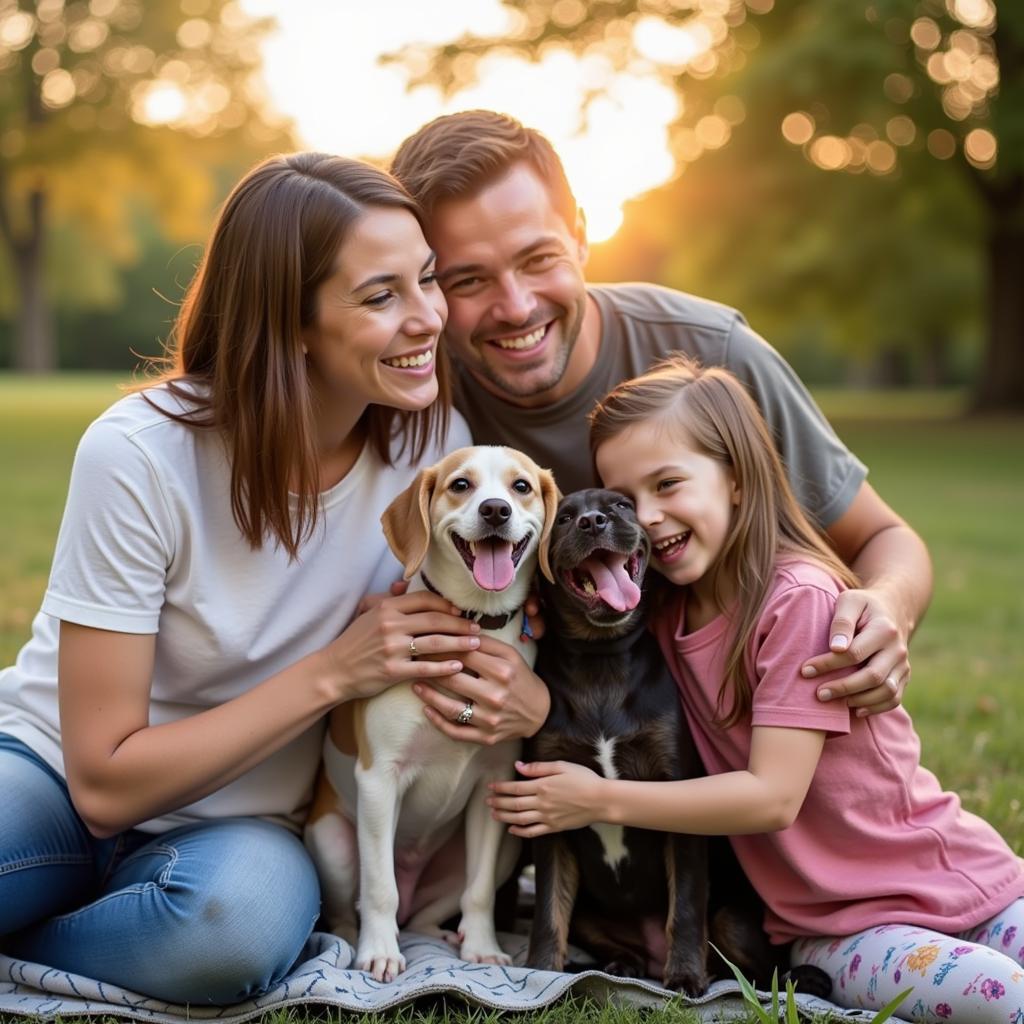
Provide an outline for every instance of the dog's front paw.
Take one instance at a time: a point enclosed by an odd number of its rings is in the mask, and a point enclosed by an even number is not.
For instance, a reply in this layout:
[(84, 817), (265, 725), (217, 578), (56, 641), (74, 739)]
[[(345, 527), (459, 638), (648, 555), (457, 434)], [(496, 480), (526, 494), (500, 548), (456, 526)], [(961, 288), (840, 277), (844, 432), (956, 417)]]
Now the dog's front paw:
[(507, 966), (512, 964), (512, 957), (506, 953), (495, 943), (493, 947), (473, 948), (464, 943), (459, 952), (460, 959), (473, 963), (484, 963)]
[(406, 962), (404, 957), (400, 952), (397, 939), (397, 934), (394, 929), (383, 926), (371, 927), (364, 926), (360, 934), (356, 963), (356, 969), (371, 973), (378, 982), (391, 982), (406, 968)]
[(814, 965), (806, 964), (792, 967), (784, 976), (784, 980), (791, 980), (799, 993), (813, 995), (826, 1000), (831, 996), (832, 988), (832, 980), (826, 972)]
[(646, 970), (646, 962), (642, 957), (627, 950), (623, 949), (613, 959), (602, 966), (602, 971), (617, 977), (628, 978), (640, 978), (645, 976)]
[(489, 921), (474, 922), (464, 917), (459, 928), (459, 933), (462, 938), (459, 954), (460, 958), (468, 962), (507, 965), (512, 964), (512, 958), (500, 948), (492, 925)]
[(702, 968), (682, 966), (667, 967), (663, 982), (665, 988), (693, 997), (701, 996), (706, 990), (709, 984), (708, 976)]
[(506, 966), (512, 963), (512, 958), (498, 943), (498, 939), (493, 928), (488, 928), (475, 933), (472, 929), (461, 930), (462, 944), (459, 948), (459, 958), (471, 964), (502, 964)]

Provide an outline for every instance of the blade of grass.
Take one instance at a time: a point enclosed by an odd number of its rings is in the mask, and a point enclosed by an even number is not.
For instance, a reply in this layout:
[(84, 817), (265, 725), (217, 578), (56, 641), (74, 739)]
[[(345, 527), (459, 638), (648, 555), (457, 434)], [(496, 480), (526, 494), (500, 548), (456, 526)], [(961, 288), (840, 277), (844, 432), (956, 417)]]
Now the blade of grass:
[(761, 1024), (777, 1024), (778, 1020), (777, 1005), (777, 977), (773, 985), (775, 997), (776, 1014), (773, 1020), (762, 1006), (755, 990), (739, 969), (727, 959), (724, 955), (714, 944), (710, 944), (715, 953), (719, 956), (733, 974), (739, 985), (744, 999), (750, 1009), (757, 1017)]
[(911, 987), (899, 994), (878, 1012), (874, 1019), (873, 1024), (882, 1024), (892, 1016), (905, 999), (911, 995), (914, 989)]

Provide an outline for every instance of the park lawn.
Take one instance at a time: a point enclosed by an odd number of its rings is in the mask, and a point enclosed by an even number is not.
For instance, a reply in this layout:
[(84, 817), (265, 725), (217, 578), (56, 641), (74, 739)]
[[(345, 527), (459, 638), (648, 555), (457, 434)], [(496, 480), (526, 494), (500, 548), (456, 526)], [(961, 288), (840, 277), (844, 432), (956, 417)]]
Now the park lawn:
[[(965, 419), (959, 415), (959, 396), (836, 392), (818, 396), (845, 442), (869, 465), (872, 485), (925, 537), (935, 564), (935, 597), (912, 645), (913, 678), (905, 699), (922, 740), (923, 759), (947, 787), (959, 791), (967, 808), (987, 818), (1024, 855), (1022, 700), (1016, 689), (1024, 679), (1024, 539), (1020, 526), (1024, 509), (1024, 418)], [(115, 377), (68, 374), (59, 378), (26, 379), (0, 375), (0, 472), (5, 498), (0, 504), (0, 595), (0, 665), (9, 664), (26, 638), (44, 590), (76, 442), (89, 420), (120, 395)], [(564, 1006), (527, 1017), (531, 1024), (562, 1024), (562, 1020), (638, 1024), (637, 1011)], [(439, 1006), (402, 1013), (403, 1024), (427, 1024), (442, 1012)], [(278, 1013), (267, 1017), (276, 1024), (307, 1022), (305, 1014)], [(481, 1024), (492, 1015), (478, 1010), (465, 1018)], [(689, 1024), (682, 1008), (670, 1015), (679, 1024)]]

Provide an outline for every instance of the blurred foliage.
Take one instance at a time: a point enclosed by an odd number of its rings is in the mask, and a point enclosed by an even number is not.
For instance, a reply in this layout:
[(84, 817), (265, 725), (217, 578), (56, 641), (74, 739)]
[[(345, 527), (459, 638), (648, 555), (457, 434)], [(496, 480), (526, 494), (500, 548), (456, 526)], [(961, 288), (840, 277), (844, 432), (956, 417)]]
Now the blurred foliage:
[(885, 383), (938, 386), (967, 382), (977, 369), (984, 290), (982, 219), (976, 195), (961, 174), (934, 175), (926, 160), (906, 160), (899, 173), (885, 176), (824, 174), (795, 151), (785, 149), (766, 161), (757, 126), (764, 118), (753, 101), (747, 118), (733, 130), (730, 146), (708, 152), (669, 184), (629, 204), (622, 229), (609, 244), (594, 246), (588, 272), (596, 279), (650, 279), (742, 308), (756, 328), (784, 351), (805, 379), (814, 382), (835, 380), (842, 365), (854, 379), (872, 377)]
[[(196, 233), (192, 242), (183, 243), (167, 238), (156, 216), (146, 206), (135, 203), (130, 227), (138, 256), (121, 266), (85, 244), (73, 227), (63, 223), (54, 226), (47, 270), (56, 298), (55, 318), (58, 366), (67, 369), (133, 369), (143, 357), (159, 356), (170, 332), (177, 309), (200, 258), (208, 225)], [(13, 364), (14, 323), (0, 319), (0, 367)], [(225, 182), (218, 191), (223, 194)]]
[(218, 168), (246, 166), (268, 151), (291, 147), (289, 127), (267, 119), (259, 76), (259, 43), (271, 22), (249, 19), (232, 0), (75, 0), (0, 0), (0, 282), (0, 311), (13, 315), (13, 363), (23, 369), (46, 369), (54, 364), (54, 341), (49, 303), (55, 296), (63, 310), (109, 306), (122, 300), (120, 265), (138, 263), (140, 204), (168, 244), (205, 237), (212, 213)]
[(409, 69), (412, 85), (431, 83), (451, 92), (472, 82), (484, 57), (510, 51), (539, 61), (552, 49), (568, 49), (589, 62), (592, 81), (620, 70), (658, 77), (676, 90), (683, 110), (670, 139), (681, 178), (629, 208), (626, 225), (613, 242), (594, 253), (598, 276), (652, 278), (734, 302), (749, 311), (773, 340), (817, 337), (855, 360), (889, 364), (894, 378), (902, 361), (939, 383), (965, 364), (965, 346), (984, 348), (978, 359), (978, 397), (990, 405), (1024, 407), (1024, 157), (1024, 4), (1003, 4), (998, 17), (993, 0), (693, 0), (504, 0), (512, 27), (501, 39), (468, 35), (443, 46), (412, 46), (393, 56)]

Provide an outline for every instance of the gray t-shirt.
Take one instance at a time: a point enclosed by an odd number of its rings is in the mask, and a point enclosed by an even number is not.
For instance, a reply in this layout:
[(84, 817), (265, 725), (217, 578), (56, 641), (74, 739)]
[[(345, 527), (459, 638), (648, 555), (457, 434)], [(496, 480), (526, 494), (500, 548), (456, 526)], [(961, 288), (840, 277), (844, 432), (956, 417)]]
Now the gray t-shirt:
[(844, 514), (866, 477), (867, 469), (840, 441), (795, 373), (776, 351), (747, 325), (741, 314), (729, 307), (649, 283), (591, 286), (587, 289), (601, 313), (601, 343), (595, 365), (574, 393), (544, 408), (520, 408), (490, 394), (462, 367), (457, 368), (455, 404), (467, 419), (476, 444), (505, 444), (523, 450), (541, 465), (551, 469), (564, 493), (597, 483), (590, 454), (587, 416), (594, 404), (618, 384), (642, 373), (663, 358), (678, 351), (697, 358), (703, 365), (727, 367), (748, 387), (773, 432), (798, 501), (825, 528)]

